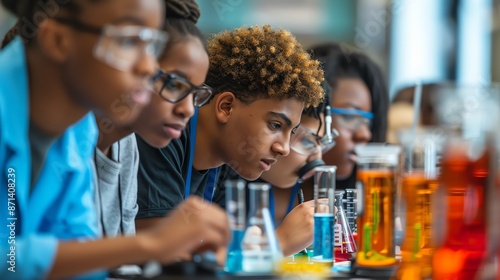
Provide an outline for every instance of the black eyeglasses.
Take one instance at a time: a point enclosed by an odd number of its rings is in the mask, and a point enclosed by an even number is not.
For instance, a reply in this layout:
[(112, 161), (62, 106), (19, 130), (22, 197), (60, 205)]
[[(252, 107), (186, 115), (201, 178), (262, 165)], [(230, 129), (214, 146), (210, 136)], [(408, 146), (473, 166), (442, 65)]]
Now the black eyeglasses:
[(177, 103), (183, 99), (191, 93), (193, 93), (193, 103), (195, 107), (200, 107), (207, 103), (210, 99), (213, 93), (213, 89), (207, 85), (199, 86), (195, 86), (186, 79), (182, 77), (172, 73), (167, 73), (162, 70), (158, 70), (158, 71), (152, 78), (153, 85), (155, 92), (159, 93), (160, 96), (167, 101), (173, 103)]

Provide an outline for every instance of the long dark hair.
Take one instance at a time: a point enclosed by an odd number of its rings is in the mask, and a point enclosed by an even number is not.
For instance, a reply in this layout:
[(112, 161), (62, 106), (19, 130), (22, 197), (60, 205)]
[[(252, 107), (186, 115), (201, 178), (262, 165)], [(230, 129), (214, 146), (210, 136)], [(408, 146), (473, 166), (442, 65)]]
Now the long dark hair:
[(337, 43), (328, 43), (313, 47), (310, 50), (312, 56), (320, 61), (325, 72), (325, 79), (332, 88), (332, 95), (336, 87), (338, 79), (343, 78), (360, 78), (365, 84), (369, 90), (371, 95), (371, 106), (374, 116), (373, 123), (371, 128), (372, 138), (371, 142), (385, 142), (387, 129), (387, 115), (389, 103), (388, 91), (386, 82), (381, 70), (367, 55), (357, 52), (351, 52), (344, 50)]
[[(333, 95), (339, 79), (344, 78), (358, 78), (362, 80), (369, 90), (371, 97), (371, 106), (374, 116), (371, 131), (372, 137), (371, 142), (385, 142), (387, 131), (387, 115), (389, 103), (388, 89), (385, 78), (380, 68), (365, 54), (358, 52), (352, 52), (345, 50), (339, 45), (335, 43), (328, 43), (316, 46), (310, 49), (311, 55), (320, 61), (325, 72), (325, 79), (332, 88), (331, 93)], [(351, 175), (346, 179), (337, 181), (337, 189), (354, 188), (356, 180), (356, 166)]]

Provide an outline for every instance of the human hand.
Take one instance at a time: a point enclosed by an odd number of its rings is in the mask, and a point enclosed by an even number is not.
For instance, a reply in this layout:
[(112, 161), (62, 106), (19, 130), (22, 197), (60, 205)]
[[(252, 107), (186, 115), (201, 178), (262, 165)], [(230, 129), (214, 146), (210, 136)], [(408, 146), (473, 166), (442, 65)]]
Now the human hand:
[(198, 197), (192, 196), (183, 203), (168, 216), (164, 218), (152, 228), (143, 232), (142, 236), (153, 255), (153, 258), (163, 263), (168, 263), (178, 260), (180, 256), (186, 256), (187, 254), (198, 253), (209, 250), (215, 251), (222, 246), (226, 246), (230, 239), (230, 231), (227, 217), (224, 211), (218, 207), (205, 202)]
[(300, 251), (308, 246), (312, 243), (314, 227), (314, 200), (311, 200), (298, 205), (286, 216), (280, 225), (276, 230), (276, 234), (284, 255), (286, 256), (294, 254)]

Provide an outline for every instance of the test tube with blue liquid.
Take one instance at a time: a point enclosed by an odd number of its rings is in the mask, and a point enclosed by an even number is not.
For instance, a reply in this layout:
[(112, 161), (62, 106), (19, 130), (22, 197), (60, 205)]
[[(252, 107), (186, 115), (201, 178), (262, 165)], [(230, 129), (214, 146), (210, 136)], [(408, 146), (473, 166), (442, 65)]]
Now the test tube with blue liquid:
[(334, 213), (335, 209), (334, 205), (335, 201), (335, 186), (336, 166), (320, 166), (322, 167), (317, 167), (314, 176), (314, 229), (313, 252), (313, 256), (312, 261), (323, 264), (330, 267), (333, 266), (334, 260), (334, 231), (335, 217)]
[(229, 180), (225, 182), (226, 192), (226, 210), (229, 220), (230, 227), (232, 232), (232, 238), (228, 248), (224, 271), (230, 273), (242, 272), (242, 242), (246, 227), (246, 212), (245, 183), (243, 180)]

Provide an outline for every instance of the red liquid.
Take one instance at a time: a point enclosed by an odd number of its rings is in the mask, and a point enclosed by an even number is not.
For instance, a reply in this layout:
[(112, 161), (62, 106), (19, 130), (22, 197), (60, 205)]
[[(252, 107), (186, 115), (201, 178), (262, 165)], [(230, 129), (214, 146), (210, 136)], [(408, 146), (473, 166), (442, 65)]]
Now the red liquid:
[(486, 209), (485, 196), (487, 183), (489, 155), (486, 151), (479, 159), (472, 161), (468, 158), (464, 149), (449, 149), (447, 154), (443, 157), (440, 182), (441, 186), (445, 191), (445, 202), (446, 233), (443, 245), (435, 252), (433, 260), (433, 279), (461, 279), (465, 280), (474, 279), (484, 257), (486, 248)]
[[(349, 252), (346, 249), (347, 247), (344, 240), (343, 244), (344, 243), (343, 249), (339, 247), (335, 246), (334, 254), (335, 262), (349, 261), (353, 256), (353, 253)], [(354, 233), (352, 235), (353, 238), (351, 242), (353, 242), (355, 245), (357, 241), (357, 235), (358, 234)]]

